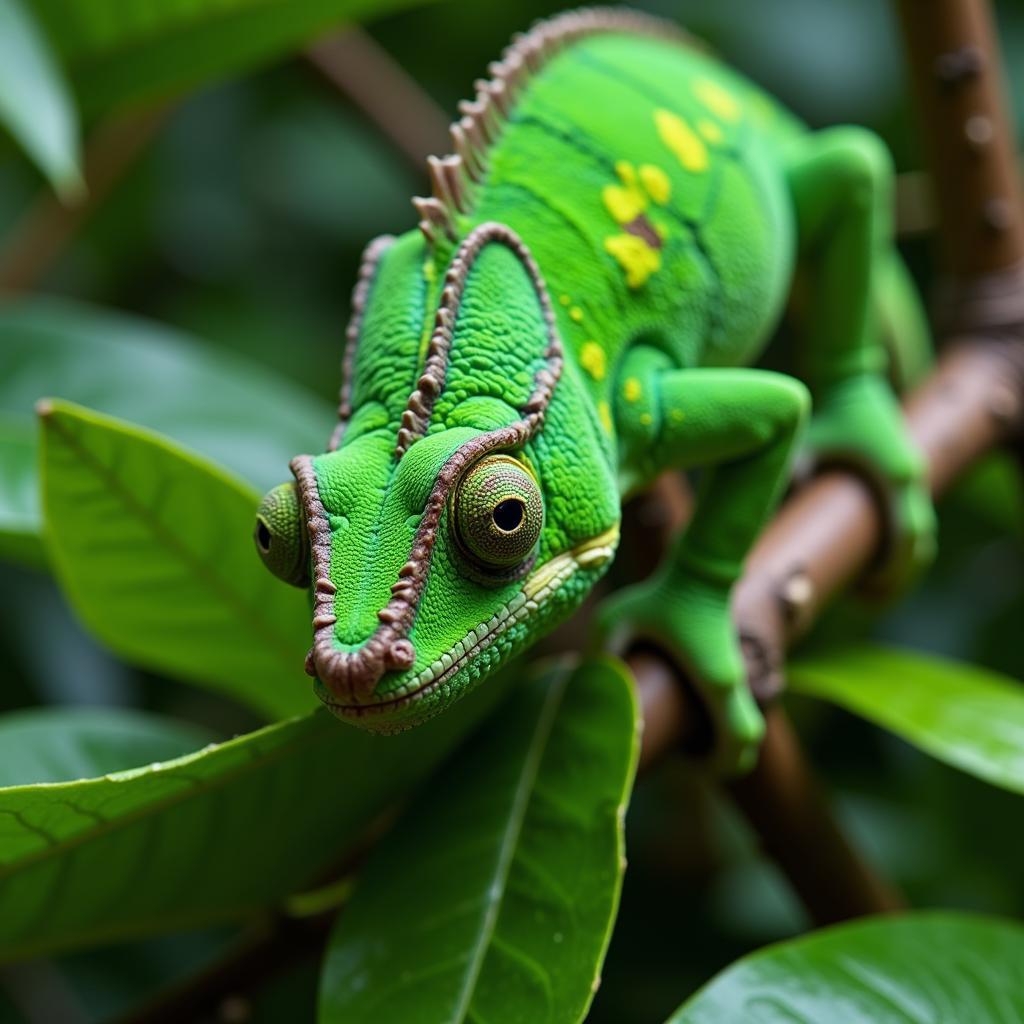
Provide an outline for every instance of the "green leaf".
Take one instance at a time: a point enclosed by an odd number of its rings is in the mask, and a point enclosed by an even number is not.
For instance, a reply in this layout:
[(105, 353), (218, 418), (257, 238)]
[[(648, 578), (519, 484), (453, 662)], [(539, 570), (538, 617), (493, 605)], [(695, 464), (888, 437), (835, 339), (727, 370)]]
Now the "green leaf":
[(410, 5), (417, 0), (233, 0), (229, 3), (210, 3), (205, 0), (181, 0), (175, 3), (155, 3), (151, 0), (30, 0), (31, 5), (64, 61), (83, 109), (90, 116), (137, 100), (166, 98), (198, 85), (240, 73), (288, 54), (332, 26), (356, 22)]
[(667, 1024), (718, 1024), (736, 1021), (745, 1024), (775, 1024), (779, 1022), (827, 1022), (831, 1024), (922, 1024), (942, 1021), (1019, 1024), (1024, 1003), (1024, 928), (1015, 922), (966, 914), (921, 912), (894, 918), (874, 918), (836, 926), (753, 953), (723, 971), (675, 1013)]
[(150, 713), (116, 708), (71, 707), (36, 709), (11, 713), (0, 718), (0, 787), (60, 782), (97, 776), (151, 762), (173, 759), (211, 742), (214, 737), (210, 732), (197, 726)]
[(889, 730), (938, 759), (996, 785), (1024, 794), (1024, 685), (991, 671), (926, 655), (875, 646), (861, 646), (796, 660), (787, 671), (792, 690), (830, 701)]
[(637, 720), (631, 681), (617, 662), (602, 658), (571, 671), (565, 665), (553, 667), (523, 688), (414, 801), (403, 819), (374, 854), (331, 938), (320, 994), (320, 1024), (401, 1021), (405, 1024), (530, 1021), (560, 1024), (581, 1020), (593, 996), (616, 910), (623, 868), (623, 818), (636, 760)]
[(61, 587), (86, 625), (107, 645), (133, 663), (217, 689), (275, 718), (309, 709), (315, 701), (302, 666), (311, 628), (307, 594), (274, 578), (259, 561), (251, 537), (259, 495), (212, 464), (147, 431), (64, 402), (43, 407), (42, 478), (48, 545)]
[(35, 21), (19, 0), (0, 0), (0, 120), (49, 180), (57, 192), (65, 199), (74, 199), (84, 190), (80, 168), (79, 130), (76, 110), (61, 71)]
[(36, 564), (43, 562), (36, 459), (35, 401), (44, 396), (62, 397), (156, 430), (209, 457), (263, 489), (289, 477), (288, 460), (297, 453), (322, 450), (336, 415), (331, 406), (314, 394), (282, 380), (246, 360), (216, 351), (189, 336), (144, 319), (120, 315), (75, 302), (33, 298), (0, 307), (0, 553)]
[(36, 427), (30, 419), (10, 416), (0, 411), (0, 559), (16, 561), (35, 567), (45, 566), (45, 554), (40, 534), (41, 527), (38, 503)]
[(436, 720), (400, 736), (380, 737), (356, 730), (320, 710), (168, 762), (87, 781), (0, 789), (0, 960), (39, 956), (56, 950), (114, 942), (162, 931), (181, 930), (244, 917), (310, 882), (327, 867), (335, 864), (388, 805), (427, 774), (491, 705), (499, 689), (489, 684)]

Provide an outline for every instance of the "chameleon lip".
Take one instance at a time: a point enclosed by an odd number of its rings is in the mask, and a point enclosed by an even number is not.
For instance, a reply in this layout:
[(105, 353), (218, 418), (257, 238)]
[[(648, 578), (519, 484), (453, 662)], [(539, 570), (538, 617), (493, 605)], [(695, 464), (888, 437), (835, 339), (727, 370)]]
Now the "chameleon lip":
[(434, 690), (457, 674), (471, 658), (489, 647), (510, 628), (537, 610), (539, 606), (580, 569), (599, 569), (612, 559), (619, 537), (619, 528), (616, 524), (600, 534), (549, 560), (526, 577), (521, 591), (486, 622), (477, 626), (452, 648), (410, 680), (398, 693), (381, 700), (365, 704), (345, 704), (320, 697), (321, 701), (333, 711), (352, 718), (394, 710)]

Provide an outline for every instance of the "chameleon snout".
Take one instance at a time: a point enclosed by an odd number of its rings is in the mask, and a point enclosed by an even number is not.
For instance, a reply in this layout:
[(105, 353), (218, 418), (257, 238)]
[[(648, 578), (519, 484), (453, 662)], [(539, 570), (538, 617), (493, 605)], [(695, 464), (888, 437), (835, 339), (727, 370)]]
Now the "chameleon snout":
[(403, 671), (411, 667), (415, 660), (415, 650), (408, 638), (383, 636), (378, 633), (371, 637), (362, 647), (355, 651), (342, 651), (315, 644), (307, 656), (305, 668), (308, 674), (316, 678), (334, 699), (343, 703), (368, 702), (382, 677), (388, 672)]

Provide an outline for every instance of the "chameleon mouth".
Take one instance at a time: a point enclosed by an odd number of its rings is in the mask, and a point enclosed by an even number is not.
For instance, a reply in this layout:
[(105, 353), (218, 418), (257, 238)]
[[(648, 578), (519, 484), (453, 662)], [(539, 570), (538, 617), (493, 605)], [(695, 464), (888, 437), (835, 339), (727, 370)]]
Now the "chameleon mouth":
[(519, 593), (488, 620), (477, 626), (445, 653), (387, 696), (371, 703), (349, 704), (335, 701), (318, 690), (321, 701), (336, 714), (348, 718), (356, 718), (393, 711), (422, 698), (447, 683), (474, 658), (490, 647), (514, 626), (537, 612), (543, 603), (579, 571), (601, 569), (613, 556), (620, 536), (617, 524), (600, 534), (549, 560), (526, 577)]

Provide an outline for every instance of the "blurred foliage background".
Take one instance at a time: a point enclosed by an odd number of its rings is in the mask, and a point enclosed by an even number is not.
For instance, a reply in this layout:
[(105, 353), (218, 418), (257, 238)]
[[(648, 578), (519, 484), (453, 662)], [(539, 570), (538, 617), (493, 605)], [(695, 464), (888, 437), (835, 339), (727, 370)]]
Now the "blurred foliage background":
[[(37, 290), (152, 318), (193, 334), (211, 347), (243, 354), (333, 402), (349, 296), (362, 246), (377, 233), (405, 231), (416, 223), (409, 197), (425, 190), (425, 174), (302, 58), (293, 58), (237, 80), (203, 90), (172, 106), (153, 141), (38, 284)], [(658, 1020), (711, 974), (747, 950), (807, 926), (801, 909), (729, 808), (682, 764), (672, 761), (639, 782), (629, 820), (629, 862), (622, 909), (591, 1021)], [(1024, 911), (1024, 834), (1018, 798), (938, 764), (889, 735), (830, 707), (790, 699), (799, 727), (849, 829), (874, 861), (920, 905), (965, 907), (1015, 916)], [(636, 3), (687, 25), (814, 125), (848, 121), (869, 125), (887, 139), (901, 171), (920, 167), (892, 11), (886, 0), (715, 0), (666, 0)], [(942, 653), (1024, 678), (1024, 531), (1020, 477), (1008, 456), (988, 460), (941, 506), (941, 558), (917, 591), (880, 617), (848, 599), (817, 630), (810, 643), (867, 630), (888, 641)], [(4, 565), (0, 569), (0, 711), (51, 703), (148, 708), (203, 722), (226, 736), (253, 725), (237, 707), (170, 680), (157, 685), (102, 650), (78, 627), (46, 574)], [(66, 1020), (102, 1019), (126, 1011), (155, 981), (184, 976), (217, 955), (230, 933), (216, 932), (162, 939), (113, 950), (71, 956), (0, 974), (0, 1021), (22, 1019), (27, 994), (44, 992)], [(559, 9), (558, 3), (448, 0), (393, 14), (368, 25), (369, 33), (449, 114), (515, 30)], [(253, 984), (250, 1020), (311, 1020), (316, 964), (311, 957)], [(46, 184), (9, 139), (0, 139), (0, 246)], [(1024, 4), (1007, 0), (996, 4), (1019, 134), (1024, 138)], [(927, 241), (915, 236), (904, 248), (926, 294), (935, 284)]]

